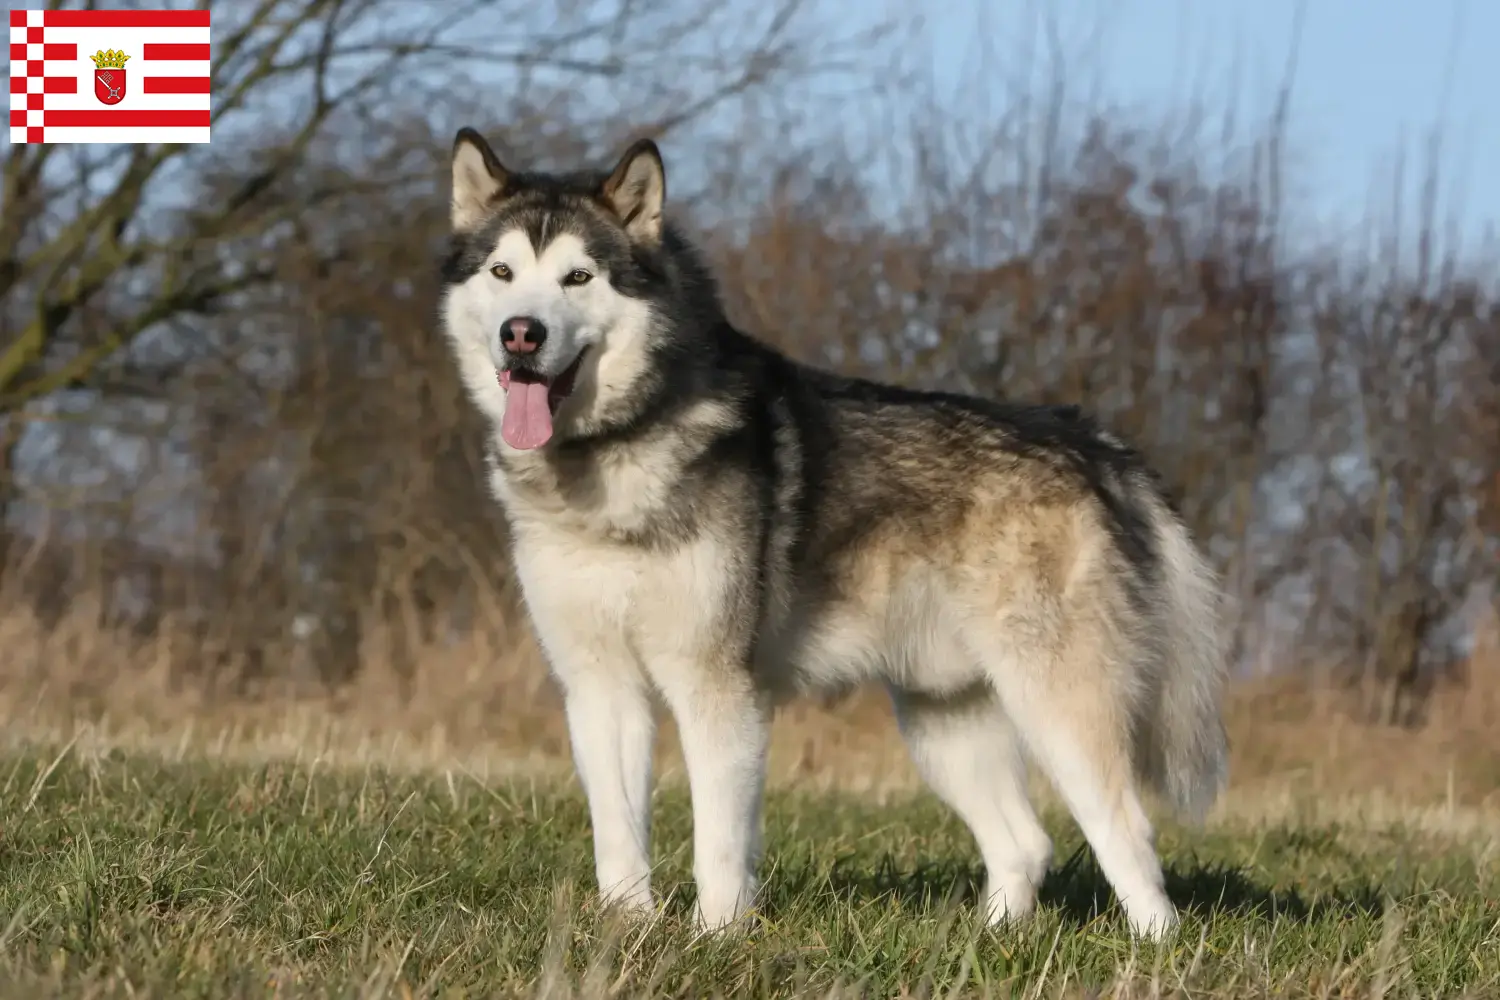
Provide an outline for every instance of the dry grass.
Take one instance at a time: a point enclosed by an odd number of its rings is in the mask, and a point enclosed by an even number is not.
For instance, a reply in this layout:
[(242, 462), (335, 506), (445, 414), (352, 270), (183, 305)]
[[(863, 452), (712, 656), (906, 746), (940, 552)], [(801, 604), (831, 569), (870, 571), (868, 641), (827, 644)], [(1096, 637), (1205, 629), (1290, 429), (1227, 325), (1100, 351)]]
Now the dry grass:
[[(458, 765), (478, 776), (570, 771), (567, 740), (559, 703), (528, 629), (513, 626), (476, 631), (457, 644), (421, 649), (411, 676), (398, 676), (373, 648), (358, 679), (334, 694), (267, 685), (252, 694), (230, 692), (202, 678), (178, 674), (171, 636), (148, 641), (98, 631), (83, 609), (49, 633), (30, 615), (13, 613), (0, 620), (0, 645), (7, 653), (0, 679), (0, 713), (11, 739), (72, 739), (176, 754), (209, 753), (256, 759), (314, 758), (415, 771)], [(1500, 809), (1500, 658), (1476, 664), (1467, 685), (1437, 691), (1420, 728), (1401, 728), (1361, 721), (1352, 695), (1291, 680), (1248, 681), (1233, 689), (1226, 709), (1233, 750), (1231, 790), (1222, 808), (1234, 811), (1237, 802), (1322, 801), (1351, 798), (1449, 810)], [(793, 703), (778, 717), (772, 751), (773, 783), (874, 793), (910, 790), (918, 784), (881, 693), (865, 690), (836, 703)], [(661, 733), (662, 774), (669, 779), (679, 768), (670, 722)]]
[(1131, 941), (1103, 878), (1065, 817), (1048, 813), (1059, 854), (1033, 920), (990, 933), (974, 919), (978, 861), (963, 825), (929, 796), (894, 795), (877, 805), (860, 796), (773, 791), (767, 802), (768, 863), (758, 913), (744, 935), (699, 936), (690, 922), (690, 815), (682, 788), (666, 788), (653, 803), (660, 919), (626, 925), (602, 915), (592, 895), (587, 814), (576, 790), (537, 780), (477, 781), (454, 771), (395, 776), (375, 766), (327, 768), (317, 758), (256, 765), (82, 748), (12, 747), (0, 757), (0, 805), (5, 814), (0, 910), (8, 915), (0, 951), (0, 995), (36, 997), (682, 997), (1270, 997), (1491, 996), (1500, 979), (1493, 956), (1500, 934), (1495, 897), (1500, 864), (1491, 842), (1300, 816), (1188, 832), (1166, 825), (1161, 840), (1169, 891), (1184, 911), (1183, 933), (1162, 947)]
[(1500, 759), (1492, 675), (1477, 670), (1466, 692), (1438, 692), (1423, 730), (1362, 725), (1344, 697), (1272, 682), (1241, 687), (1230, 700), (1235, 779), (1204, 832), (1162, 827), (1170, 888), (1191, 914), (1187, 939), (1170, 949), (1134, 951), (1075, 830), (1039, 786), (1061, 852), (1037, 923), (995, 939), (943, 900), (971, 893), (979, 873), (964, 829), (919, 787), (881, 697), (865, 692), (833, 705), (794, 704), (776, 723), (768, 816), (770, 916), (747, 944), (704, 942), (686, 925), (688, 813), (673, 733), (663, 731), (658, 832), (667, 918), (649, 930), (613, 928), (591, 905), (587, 829), (555, 695), (525, 628), (479, 630), (455, 646), (420, 649), (415, 672), (401, 677), (372, 645), (357, 682), (336, 694), (267, 686), (251, 695), (174, 671), (182, 653), (166, 638), (147, 641), (101, 632), (81, 609), (50, 632), (26, 614), (0, 618), (0, 711), (9, 813), (0, 900), (12, 913), (0, 962), (0, 993), (33, 996), (700, 996), (706, 989), (727, 995), (1282, 996), (1478, 995), (1500, 983), (1500, 968), (1482, 957), (1500, 934), (1488, 892), (1500, 864)]

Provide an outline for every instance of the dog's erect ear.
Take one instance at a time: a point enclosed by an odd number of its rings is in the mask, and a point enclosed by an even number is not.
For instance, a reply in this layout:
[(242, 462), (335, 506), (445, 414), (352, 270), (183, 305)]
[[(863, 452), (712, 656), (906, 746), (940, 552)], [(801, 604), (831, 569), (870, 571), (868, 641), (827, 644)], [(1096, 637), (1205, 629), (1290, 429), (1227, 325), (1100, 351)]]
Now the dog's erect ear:
[(634, 143), (624, 154), (601, 188), (601, 196), (619, 217), (628, 235), (639, 243), (655, 243), (660, 239), (662, 228), (662, 213), (665, 196), (665, 174), (660, 152), (651, 139), (641, 139)]
[(493, 202), (504, 194), (510, 180), (510, 175), (486, 140), (474, 129), (466, 127), (459, 131), (455, 139), (452, 154), (451, 222), (454, 230), (461, 231), (471, 228), (483, 221)]

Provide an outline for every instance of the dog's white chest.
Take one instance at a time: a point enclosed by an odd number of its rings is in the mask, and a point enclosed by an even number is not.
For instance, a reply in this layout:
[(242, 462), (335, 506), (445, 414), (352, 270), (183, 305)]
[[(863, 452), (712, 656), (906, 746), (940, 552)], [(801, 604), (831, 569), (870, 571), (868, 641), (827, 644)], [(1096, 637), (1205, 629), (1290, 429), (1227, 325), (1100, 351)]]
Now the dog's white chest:
[(727, 578), (722, 569), (726, 553), (707, 533), (666, 553), (606, 542), (568, 530), (535, 523), (518, 527), (514, 542), (517, 572), (528, 609), (540, 639), (558, 667), (574, 659), (562, 647), (590, 650), (607, 660), (630, 659), (649, 674), (670, 663), (698, 660), (718, 645), (724, 625)]

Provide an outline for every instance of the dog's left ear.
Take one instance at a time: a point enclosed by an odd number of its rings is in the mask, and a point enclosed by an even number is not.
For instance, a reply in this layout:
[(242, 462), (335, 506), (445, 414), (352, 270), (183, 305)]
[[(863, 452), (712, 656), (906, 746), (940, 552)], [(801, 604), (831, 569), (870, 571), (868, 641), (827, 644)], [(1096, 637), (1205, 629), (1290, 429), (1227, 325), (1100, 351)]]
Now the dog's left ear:
[(496, 201), (504, 195), (510, 182), (510, 174), (483, 136), (473, 128), (465, 127), (457, 133), (452, 152), (451, 226), (460, 233), (481, 223)]
[(650, 244), (660, 240), (662, 228), (662, 213), (665, 196), (665, 170), (658, 147), (651, 139), (641, 139), (634, 143), (624, 154), (602, 186), (600, 194), (620, 219), (628, 235), (638, 242)]

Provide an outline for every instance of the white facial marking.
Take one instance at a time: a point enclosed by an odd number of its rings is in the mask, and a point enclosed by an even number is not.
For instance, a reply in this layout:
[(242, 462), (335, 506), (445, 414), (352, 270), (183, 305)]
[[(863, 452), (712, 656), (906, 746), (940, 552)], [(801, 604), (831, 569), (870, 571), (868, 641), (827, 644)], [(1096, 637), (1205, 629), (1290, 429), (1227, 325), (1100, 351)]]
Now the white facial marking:
[[(495, 369), (505, 367), (508, 358), (499, 338), (503, 323), (523, 316), (540, 322), (546, 330), (546, 341), (534, 360), (537, 368), (554, 378), (570, 365), (585, 348), (599, 341), (608, 325), (612, 300), (619, 298), (577, 235), (563, 234), (536, 252), (526, 234), (518, 229), (505, 232), (486, 259), (485, 267), (465, 284), (463, 291), (471, 310), (470, 321), (487, 331), (487, 344)], [(585, 272), (593, 278), (580, 284), (569, 281), (575, 271)], [(497, 277), (494, 272), (499, 264), (508, 269), (508, 278)]]
[[(588, 423), (599, 410), (626, 390), (638, 373), (640, 341), (649, 322), (649, 305), (618, 292), (602, 262), (592, 259), (583, 240), (570, 232), (557, 236), (537, 253), (523, 229), (503, 231), (479, 272), (449, 290), (445, 303), (446, 325), (467, 388), (481, 410), (495, 420), (504, 419), (506, 395), (497, 382), (497, 373), (508, 360), (500, 336), (503, 323), (522, 316), (541, 322), (547, 335), (542, 348), (527, 359), (531, 367), (555, 379), (589, 348), (569, 403), (565, 402), (559, 416)], [(569, 276), (578, 270), (592, 276), (581, 284)], [(503, 264), (508, 271), (508, 280), (495, 276), (494, 268)]]

